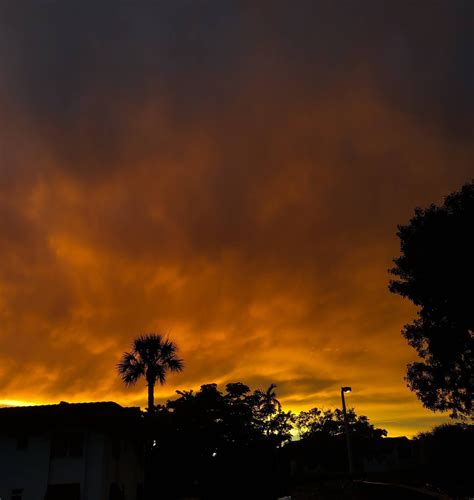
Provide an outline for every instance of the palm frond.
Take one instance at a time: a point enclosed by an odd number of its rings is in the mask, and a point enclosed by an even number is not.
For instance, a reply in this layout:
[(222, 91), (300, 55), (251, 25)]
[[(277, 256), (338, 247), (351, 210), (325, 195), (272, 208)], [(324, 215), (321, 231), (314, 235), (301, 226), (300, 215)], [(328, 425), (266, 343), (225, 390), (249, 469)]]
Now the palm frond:
[(184, 362), (182, 359), (176, 358), (172, 358), (168, 359), (166, 364), (167, 366), (171, 372), (181, 372), (184, 368)]
[(158, 379), (161, 385), (164, 385), (166, 381), (166, 370), (164, 366), (162, 365), (160, 365), (156, 367), (156, 376)]
[(117, 369), (123, 381), (127, 386), (132, 385), (136, 383), (140, 377), (144, 375), (144, 366), (140, 359), (136, 357), (135, 353), (124, 352), (121, 361), (117, 365)]

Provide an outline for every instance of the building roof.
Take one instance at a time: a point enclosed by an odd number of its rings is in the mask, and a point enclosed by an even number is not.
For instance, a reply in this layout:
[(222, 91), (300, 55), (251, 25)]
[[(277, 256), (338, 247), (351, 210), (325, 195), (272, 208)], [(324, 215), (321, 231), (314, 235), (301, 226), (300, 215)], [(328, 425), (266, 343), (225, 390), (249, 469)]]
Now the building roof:
[(67, 403), (63, 401), (58, 404), (50, 405), (0, 408), (0, 433), (21, 432), (35, 432), (66, 427), (92, 428), (112, 431), (123, 430), (128, 427), (132, 428), (138, 426), (141, 419), (141, 413), (138, 407), (125, 408), (114, 402)]

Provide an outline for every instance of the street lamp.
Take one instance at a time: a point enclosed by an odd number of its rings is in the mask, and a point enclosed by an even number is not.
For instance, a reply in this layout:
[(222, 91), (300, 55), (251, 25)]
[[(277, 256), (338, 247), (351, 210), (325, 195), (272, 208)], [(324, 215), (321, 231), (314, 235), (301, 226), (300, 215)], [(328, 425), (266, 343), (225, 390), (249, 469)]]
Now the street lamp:
[(343, 413), (344, 423), (346, 438), (348, 458), (349, 468), (349, 472), (351, 476), (353, 472), (353, 465), (351, 445), (349, 432), (349, 428), (347, 418), (345, 399), (344, 394), (351, 392), (351, 387), (345, 386), (341, 388), (341, 394)]

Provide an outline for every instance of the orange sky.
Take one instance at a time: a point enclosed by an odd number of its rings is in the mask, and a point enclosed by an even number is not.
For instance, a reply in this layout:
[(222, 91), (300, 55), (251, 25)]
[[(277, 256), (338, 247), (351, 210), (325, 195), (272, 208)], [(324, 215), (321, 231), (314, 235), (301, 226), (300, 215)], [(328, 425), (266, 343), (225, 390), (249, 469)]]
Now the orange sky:
[(198, 388), (202, 383), (242, 381), (255, 388), (275, 383), (284, 408), (295, 410), (338, 406), (340, 385), (352, 385), (349, 404), (395, 436), (427, 429), (445, 418), (425, 410), (404, 384), (405, 365), (415, 358), (399, 331), (414, 318), (415, 308), (387, 291), (388, 269), (399, 251), (395, 225), (407, 222), (416, 206), (439, 201), (474, 176), (471, 101), (465, 101), (466, 74), (462, 52), (468, 36), (459, 23), (469, 3), (459, 2), (459, 12), (435, 2), (430, 22), (423, 24), (423, 2), (408, 15), (393, 4), (387, 14), (368, 1), (360, 18), (322, 1), (317, 13), (304, 1), (297, 12), (282, 1), (269, 13), (242, 1), (240, 9), (205, 1), (205, 7), (132, 7), (84, 8), (72, 13), (55, 6), (2, 7), (0, 38), (0, 285), (0, 404), (103, 400), (146, 406), (144, 383), (133, 389), (122, 388), (114, 366), (135, 335), (152, 331), (166, 332), (179, 346), (187, 367), (156, 392), (160, 401), (173, 396), (176, 389)]

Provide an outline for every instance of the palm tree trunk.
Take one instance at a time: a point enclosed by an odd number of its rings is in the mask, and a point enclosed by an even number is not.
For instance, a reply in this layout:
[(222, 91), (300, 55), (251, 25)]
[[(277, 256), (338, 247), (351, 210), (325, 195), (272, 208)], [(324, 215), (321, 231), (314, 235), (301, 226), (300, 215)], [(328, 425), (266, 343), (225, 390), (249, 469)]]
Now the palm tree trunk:
[(153, 411), (154, 407), (154, 383), (150, 381), (148, 383), (148, 412), (150, 413)]

